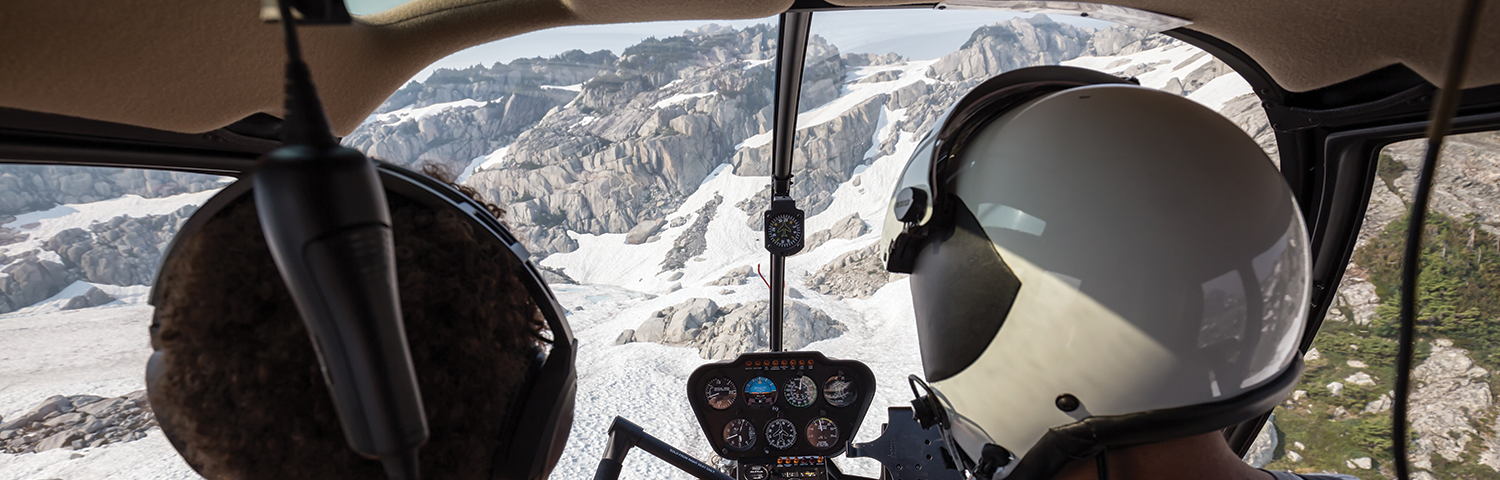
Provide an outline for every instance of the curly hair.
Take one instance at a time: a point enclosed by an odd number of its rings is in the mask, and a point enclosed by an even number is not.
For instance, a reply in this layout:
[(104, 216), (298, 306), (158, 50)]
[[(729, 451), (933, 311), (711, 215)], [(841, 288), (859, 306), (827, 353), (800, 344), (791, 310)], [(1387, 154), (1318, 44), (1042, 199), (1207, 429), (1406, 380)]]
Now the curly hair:
[[(348, 447), (307, 332), (271, 256), (260, 227), (252, 195), (245, 195), (181, 241), (180, 251), (163, 269), (159, 280), (165, 288), (156, 307), (159, 347), (164, 353), (164, 369), (148, 399), (173, 427), (172, 439), (189, 465), (209, 479), (287, 479), (384, 478), (380, 464), (360, 457)], [(543, 343), (544, 319), (516, 274), (521, 267), (502, 241), (476, 232), (472, 221), (449, 209), (434, 209), (389, 193), (401, 304), (407, 336), (432, 439), (420, 451), (421, 466), (433, 478), (479, 478), (486, 475), (513, 421), (510, 411)]]

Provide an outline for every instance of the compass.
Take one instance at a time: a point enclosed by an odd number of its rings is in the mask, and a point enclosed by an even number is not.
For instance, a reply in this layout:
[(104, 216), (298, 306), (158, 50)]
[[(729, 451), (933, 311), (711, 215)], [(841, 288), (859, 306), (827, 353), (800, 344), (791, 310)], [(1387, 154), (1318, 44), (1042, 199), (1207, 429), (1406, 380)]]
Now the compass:
[(804, 246), (804, 212), (796, 208), (795, 203), (790, 197), (778, 196), (773, 198), (770, 208), (765, 214), (764, 230), (765, 236), (765, 247), (773, 254), (783, 256), (793, 255), (801, 251)]

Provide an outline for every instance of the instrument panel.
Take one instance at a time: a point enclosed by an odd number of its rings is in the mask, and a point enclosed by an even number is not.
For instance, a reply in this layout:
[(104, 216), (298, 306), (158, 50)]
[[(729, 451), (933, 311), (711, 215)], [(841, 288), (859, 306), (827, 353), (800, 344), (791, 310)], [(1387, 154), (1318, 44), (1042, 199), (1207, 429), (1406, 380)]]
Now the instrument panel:
[(874, 375), (868, 367), (857, 361), (829, 359), (818, 352), (746, 353), (731, 361), (706, 364), (695, 370), (687, 382), (689, 401), (705, 434), (716, 452), (725, 459), (759, 459), (756, 464), (775, 465), (779, 459), (819, 459), (840, 454), (845, 450), (864, 417), (875, 391)]

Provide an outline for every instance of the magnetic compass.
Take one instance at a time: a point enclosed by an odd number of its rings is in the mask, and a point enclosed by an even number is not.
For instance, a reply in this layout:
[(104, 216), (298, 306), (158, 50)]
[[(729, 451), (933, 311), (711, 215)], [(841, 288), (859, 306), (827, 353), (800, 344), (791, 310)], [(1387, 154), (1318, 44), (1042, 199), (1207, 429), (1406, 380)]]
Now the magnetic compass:
[(764, 232), (765, 236), (765, 247), (774, 255), (787, 256), (800, 252), (804, 245), (804, 212), (796, 208), (795, 203), (790, 197), (779, 196), (773, 198), (770, 209), (765, 212)]

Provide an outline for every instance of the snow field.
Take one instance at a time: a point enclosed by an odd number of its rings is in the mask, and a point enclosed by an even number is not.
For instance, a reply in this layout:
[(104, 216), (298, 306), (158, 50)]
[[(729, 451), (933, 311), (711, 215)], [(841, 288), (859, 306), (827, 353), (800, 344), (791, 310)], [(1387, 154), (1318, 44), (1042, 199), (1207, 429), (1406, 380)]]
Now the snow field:
[[(16, 215), (17, 219), (2, 226), (30, 235), (27, 240), (5, 246), (0, 251), (12, 255), (42, 249), (42, 245), (62, 231), (72, 228), (88, 229), (91, 224), (106, 221), (119, 216), (139, 217), (169, 214), (186, 205), (200, 205), (217, 193), (220, 189), (148, 199), (132, 194), (113, 199), (83, 204), (58, 205), (47, 210)], [(34, 223), (38, 225), (28, 228), (27, 226)]]
[[(710, 360), (700, 358), (696, 349), (648, 343), (612, 344), (623, 330), (636, 328), (655, 311), (695, 298), (709, 298), (721, 305), (767, 299), (768, 290), (757, 278), (738, 286), (705, 286), (733, 268), (745, 265), (768, 267), (768, 256), (760, 244), (762, 234), (747, 228), (748, 215), (733, 205), (760, 192), (769, 182), (769, 177), (739, 177), (723, 164), (667, 220), (691, 215), (718, 194), (724, 196), (706, 233), (707, 252), (686, 263), (681, 280), (668, 282), (670, 272), (661, 272), (660, 262), (693, 219), (678, 227), (662, 229), (659, 241), (638, 245), (625, 245), (623, 234), (594, 235), (569, 233), (580, 245), (574, 252), (549, 256), (542, 264), (561, 269), (580, 282), (595, 285), (555, 286), (561, 302), (571, 309), (569, 318), (579, 342), (579, 395), (571, 438), (553, 478), (590, 478), (607, 443), (607, 427), (616, 415), (623, 416), (659, 438), (708, 462), (713, 453), (687, 402), (686, 380), (692, 371)], [(852, 177), (835, 191), (833, 201), (825, 211), (807, 220), (806, 233), (815, 233), (854, 213), (871, 226), (871, 232), (857, 239), (836, 239), (788, 259), (787, 284), (803, 293), (804, 302), (829, 314), (848, 328), (846, 334), (807, 346), (832, 358), (855, 359), (867, 363), (877, 375), (877, 394), (854, 441), (866, 442), (878, 437), (889, 406), (907, 406), (911, 396), (905, 376), (922, 373), (908, 282), (905, 278), (887, 285), (870, 298), (836, 300), (816, 294), (803, 285), (807, 276), (834, 258), (877, 241), (892, 187), (914, 149), (918, 137), (892, 128), (906, 112), (886, 110), (874, 141), (900, 135), (895, 154), (880, 156), (855, 174), (862, 185), (854, 186)], [(623, 479), (691, 478), (649, 454), (636, 452), (627, 457)], [(849, 473), (873, 477), (880, 472), (874, 460), (841, 458), (837, 461)], [(664, 293), (673, 282), (682, 284), (679, 291)], [(869, 90), (851, 94), (871, 98)], [(644, 292), (659, 295), (648, 299)]]
[(470, 99), (465, 99), (456, 101), (441, 103), (415, 108), (410, 106), (381, 114), (373, 115), (372, 119), (388, 123), (397, 123), (403, 120), (420, 121), (428, 117), (442, 112), (449, 109), (468, 107), (478, 107), (489, 103)]

